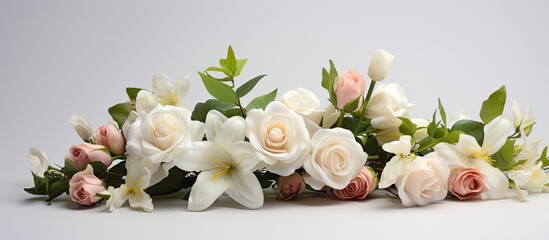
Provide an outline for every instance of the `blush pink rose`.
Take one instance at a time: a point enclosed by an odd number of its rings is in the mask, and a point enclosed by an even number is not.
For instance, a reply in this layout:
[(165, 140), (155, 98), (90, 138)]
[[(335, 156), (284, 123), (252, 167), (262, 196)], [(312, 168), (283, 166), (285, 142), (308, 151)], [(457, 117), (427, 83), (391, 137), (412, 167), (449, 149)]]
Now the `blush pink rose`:
[(277, 198), (279, 200), (290, 200), (294, 198), (305, 189), (305, 184), (302, 177), (299, 173), (294, 173), (288, 176), (280, 176), (277, 180), (277, 184), (279, 188), (279, 190)]
[(124, 137), (122, 134), (113, 123), (109, 122), (109, 123), (98, 128), (93, 135), (93, 139), (96, 144), (102, 145), (108, 148), (110, 152), (116, 155), (120, 155), (124, 154), (126, 142)]
[(449, 178), (449, 192), (460, 200), (477, 199), (481, 197), (481, 193), (486, 189), (486, 176), (482, 172), (475, 168), (462, 168), (464, 167), (453, 170)]
[(365, 90), (365, 81), (362, 75), (355, 71), (349, 70), (335, 80), (333, 87), (336, 95), (338, 109), (344, 109), (345, 105), (354, 101), (358, 98), (360, 98), (359, 103), (357, 107), (354, 111), (358, 110), (362, 105), (362, 95)]
[(91, 165), (88, 165), (86, 169), (75, 174), (73, 176), (69, 182), (69, 194), (72, 200), (73, 201), (81, 205), (85, 205), (87, 206), (95, 204), (101, 200), (101, 198), (96, 196), (96, 194), (106, 190), (104, 186), (103, 187), (103, 182), (96, 177), (93, 173), (93, 169)]
[(94, 145), (86, 143), (81, 143), (83, 144), (75, 145), (71, 146), (68, 154), (65, 158), (65, 161), (70, 163), (75, 169), (80, 171), (86, 168), (86, 167), (90, 162), (101, 161), (106, 167), (110, 166), (111, 162), (111, 155), (103, 151), (106, 147), (101, 145)]
[(338, 198), (342, 200), (361, 200), (366, 198), (369, 194), (375, 190), (378, 182), (376, 178), (369, 168), (365, 167), (360, 170), (358, 174), (345, 188), (340, 190), (334, 189), (332, 191), (334, 195)]

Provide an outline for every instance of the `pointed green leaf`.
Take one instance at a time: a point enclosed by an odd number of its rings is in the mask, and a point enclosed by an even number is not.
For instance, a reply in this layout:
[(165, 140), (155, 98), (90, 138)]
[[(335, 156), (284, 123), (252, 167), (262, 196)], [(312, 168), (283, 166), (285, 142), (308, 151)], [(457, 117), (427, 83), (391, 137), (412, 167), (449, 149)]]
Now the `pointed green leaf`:
[(333, 84), (333, 82), (338, 76), (338, 74), (333, 61), (331, 60), (329, 60), (330, 64), (330, 78), (332, 82)]
[(102, 162), (98, 161), (95, 161), (88, 164), (91, 165), (94, 171), (94, 174), (97, 178), (102, 179), (106, 179), (107, 177), (107, 168)]
[(178, 168), (175, 167), (171, 169), (170, 168), (168, 177), (165, 178), (156, 184), (150, 187), (145, 190), (150, 196), (156, 196), (168, 194), (176, 192), (184, 188), (187, 188), (192, 186), (196, 180), (196, 176), (187, 176), (189, 173)]
[(237, 67), (237, 63), (236, 59), (232, 46), (229, 46), (227, 53), (227, 56), (225, 64), (226, 64), (227, 70), (229, 70), (232, 74), (233, 72), (233, 76), (235, 75)]
[(450, 144), (454, 144), (458, 142), (459, 140), (459, 135), (463, 132), (459, 131), (451, 131), (453, 132), (449, 132), (443, 139), (443, 142), (450, 143)]
[(322, 70), (322, 79), (321, 86), (327, 90), (330, 91), (330, 88), (333, 86), (330, 86), (330, 76), (328, 72), (324, 67)]
[(197, 103), (194, 108), (191, 117), (191, 119), (196, 121), (205, 122), (206, 117), (208, 112), (212, 109), (211, 107), (204, 103)]
[(499, 116), (503, 113), (506, 100), (506, 88), (507, 87), (503, 86), (490, 95), (488, 99), (483, 102), (482, 107), (480, 113), (480, 117), (485, 124), (489, 123), (491, 121), (495, 118)]
[(236, 77), (240, 75), (242, 70), (243, 70), (244, 67), (247, 62), (247, 59), (239, 59), (237, 60), (236, 61), (236, 71), (234, 75)]
[(434, 114), (433, 112), (432, 120), (427, 127), (428, 135), (429, 136), (434, 136), (437, 128), (438, 127), (438, 123), (436, 121), (436, 115), (437, 111), (435, 110)]
[(441, 118), (443, 123), (446, 128), (447, 125), (447, 118), (445, 110), (441, 102), (440, 98), (438, 98), (438, 107)]
[(461, 120), (457, 122), (452, 126), (451, 131), (459, 131), (463, 132), (463, 133), (474, 137), (481, 146), (484, 138), (484, 124), (480, 122), (472, 120)]
[(112, 118), (118, 125), (120, 130), (127, 119), (130, 113), (133, 109), (133, 106), (129, 103), (120, 103), (115, 105), (108, 109), (108, 111)]
[(242, 97), (249, 93), (263, 77), (267, 76), (265, 75), (260, 75), (256, 77), (255, 77), (248, 81), (238, 88), (237, 87), (236, 93), (238, 97)]
[(126, 88), (126, 92), (130, 100), (131, 100), (135, 101), (138, 94), (141, 90), (144, 90), (140, 88)]
[(275, 90), (267, 94), (257, 97), (250, 102), (246, 107), (246, 110), (257, 109), (265, 109), (266, 106), (271, 102), (275, 100), (277, 93), (277, 89), (275, 89)]
[(233, 76), (233, 75), (228, 69), (217, 67), (213, 67), (213, 66), (208, 68), (204, 71), (206, 72), (210, 71), (221, 72), (228, 76)]
[(25, 188), (24, 190), (28, 193), (35, 195), (42, 195), (40, 196), (48, 195), (48, 193), (46, 179), (38, 176), (33, 173), (32, 174), (34, 183), (34, 187), (32, 188)]
[(215, 99), (209, 99), (204, 103), (212, 109), (218, 110), (218, 111), (222, 112), (226, 110), (231, 109), (237, 106), (236, 104), (228, 102), (222, 101)]
[(513, 169), (515, 165), (514, 156), (514, 150), (515, 140), (507, 140), (507, 141), (500, 150), (490, 157), (494, 160), (493, 165), (493, 166), (501, 170), (501, 171), (505, 171)]
[(69, 187), (69, 181), (67, 180), (62, 180), (60, 181), (59, 181), (51, 183), (49, 191), (48, 200), (48, 201), (52, 201), (53, 200), (62, 194), (68, 191)]
[(229, 86), (218, 81), (207, 75), (203, 73), (199, 72), (199, 74), (207, 91), (214, 97), (218, 99), (223, 101), (236, 103), (237, 101), (237, 96), (235, 91)]
[(399, 130), (403, 135), (407, 135), (412, 136), (414, 135), (417, 129), (417, 125), (413, 123), (410, 119), (400, 117), (402, 118), (399, 118), (402, 122), (399, 128)]
[(544, 167), (549, 166), (549, 159), (547, 157), (548, 149), (547, 145), (543, 150), (539, 159), (537, 160), (542, 162), (542, 167)]

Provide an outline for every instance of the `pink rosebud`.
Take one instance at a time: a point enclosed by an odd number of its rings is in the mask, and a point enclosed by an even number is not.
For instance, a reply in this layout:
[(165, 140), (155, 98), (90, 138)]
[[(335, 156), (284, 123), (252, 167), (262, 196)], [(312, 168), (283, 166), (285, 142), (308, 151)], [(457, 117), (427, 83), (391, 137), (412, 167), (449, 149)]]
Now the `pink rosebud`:
[(98, 128), (93, 135), (93, 139), (96, 144), (102, 145), (108, 148), (110, 152), (116, 155), (120, 155), (124, 154), (125, 150), (125, 146), (126, 142), (124, 137), (122, 134), (113, 123), (109, 122), (109, 123)]
[(305, 189), (305, 184), (302, 177), (299, 173), (294, 173), (288, 176), (280, 176), (277, 181), (277, 184), (279, 188), (279, 190), (277, 198), (279, 200), (290, 200), (294, 198)]
[(357, 107), (354, 111), (359, 110), (362, 105), (362, 95), (365, 90), (365, 81), (362, 75), (355, 71), (349, 70), (335, 80), (333, 87), (336, 95), (338, 109), (344, 109), (345, 105), (354, 101), (360, 98), (359, 103)]
[(111, 162), (111, 157), (109, 153), (103, 151), (106, 147), (99, 145), (94, 145), (86, 143), (81, 143), (83, 144), (75, 145), (71, 146), (68, 154), (65, 158), (65, 161), (69, 162), (75, 169), (80, 171), (86, 168), (86, 165), (92, 162), (98, 161), (102, 162), (106, 167), (110, 166)]
[(365, 167), (360, 170), (358, 174), (345, 188), (340, 190), (334, 189), (332, 190), (334, 195), (338, 198), (342, 200), (354, 200), (352, 199), (360, 200), (365, 199), (369, 193), (373, 192), (376, 188), (377, 183), (377, 179), (367, 167)]
[(100, 201), (102, 199), (95, 194), (105, 191), (102, 181), (97, 178), (93, 173), (93, 169), (91, 165), (88, 165), (86, 169), (73, 175), (73, 176), (69, 182), (69, 194), (72, 200), (73, 201), (81, 205), (92, 205)]
[(456, 197), (461, 200), (476, 199), (480, 198), (481, 194), (486, 188), (486, 176), (482, 172), (475, 168), (466, 168), (462, 167), (452, 171), (449, 178), (449, 192)]

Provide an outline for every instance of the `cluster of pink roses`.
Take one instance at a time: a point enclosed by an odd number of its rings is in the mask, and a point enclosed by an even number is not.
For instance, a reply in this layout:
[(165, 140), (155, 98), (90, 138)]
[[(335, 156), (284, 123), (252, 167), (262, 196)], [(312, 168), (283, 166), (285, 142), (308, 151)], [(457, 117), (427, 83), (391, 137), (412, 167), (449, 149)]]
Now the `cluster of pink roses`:
[(69, 184), (69, 194), (72, 200), (81, 205), (93, 205), (100, 201), (100, 197), (95, 195), (106, 190), (103, 182), (94, 175), (93, 168), (89, 163), (94, 162), (101, 162), (107, 167), (111, 165), (113, 156), (121, 155), (125, 153), (125, 147), (126, 141), (124, 137), (114, 124), (110, 122), (96, 129), (92, 136), (90, 124), (80, 116), (72, 116), (71, 121), (80, 137), (86, 142), (80, 144), (71, 146), (65, 160), (68, 163), (78, 172), (71, 177)]

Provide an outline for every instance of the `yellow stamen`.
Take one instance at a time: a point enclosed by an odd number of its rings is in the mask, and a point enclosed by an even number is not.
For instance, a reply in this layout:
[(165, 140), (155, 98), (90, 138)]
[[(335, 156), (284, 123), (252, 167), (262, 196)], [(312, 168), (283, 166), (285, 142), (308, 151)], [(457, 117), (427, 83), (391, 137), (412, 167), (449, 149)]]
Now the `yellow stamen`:
[(487, 161), (489, 164), (493, 165), (494, 160), (488, 155), (485, 154), (485, 150), (482, 150), (481, 148), (481, 150), (475, 153), (470, 156), (471, 159), (479, 159)]
[(161, 99), (160, 102), (163, 105), (176, 105), (179, 101), (179, 97), (174, 93), (170, 93), (167, 99)]
[(226, 163), (224, 163), (219, 160), (215, 160), (215, 162), (219, 164), (221, 166), (217, 172), (216, 171), (214, 175), (212, 178), (213, 182), (214, 181), (220, 176), (226, 173), (228, 176), (232, 172), (233, 166), (232, 167), (232, 162)]

